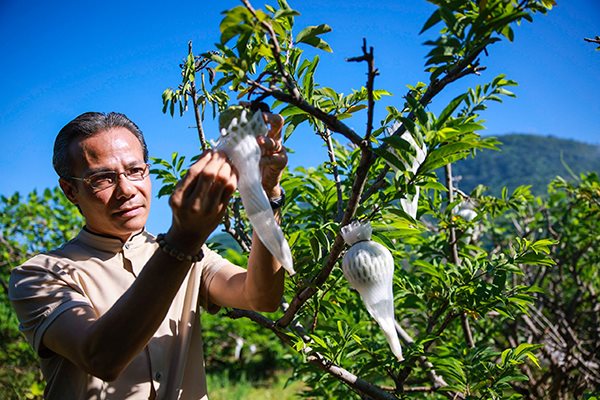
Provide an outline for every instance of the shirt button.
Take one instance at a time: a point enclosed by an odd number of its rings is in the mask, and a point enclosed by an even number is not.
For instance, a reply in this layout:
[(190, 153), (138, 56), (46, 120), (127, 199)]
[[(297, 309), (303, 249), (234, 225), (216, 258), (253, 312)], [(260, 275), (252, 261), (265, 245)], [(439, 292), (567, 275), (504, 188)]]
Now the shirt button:
[(162, 377), (162, 376), (161, 372), (156, 372), (155, 376), (155, 380), (158, 382), (160, 382), (160, 381)]

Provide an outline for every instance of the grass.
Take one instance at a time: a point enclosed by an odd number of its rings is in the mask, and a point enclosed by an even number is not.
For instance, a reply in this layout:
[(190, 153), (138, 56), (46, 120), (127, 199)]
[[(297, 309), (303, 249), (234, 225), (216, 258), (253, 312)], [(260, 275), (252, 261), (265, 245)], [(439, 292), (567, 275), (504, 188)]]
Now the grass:
[(255, 382), (249, 381), (245, 378), (238, 379), (234, 381), (223, 375), (207, 375), (207, 382), (209, 397), (212, 400), (227, 400), (250, 399), (273, 400), (296, 400), (300, 398), (298, 394), (302, 392), (304, 385), (302, 382), (292, 382), (286, 386), (286, 378), (282, 374), (266, 381)]

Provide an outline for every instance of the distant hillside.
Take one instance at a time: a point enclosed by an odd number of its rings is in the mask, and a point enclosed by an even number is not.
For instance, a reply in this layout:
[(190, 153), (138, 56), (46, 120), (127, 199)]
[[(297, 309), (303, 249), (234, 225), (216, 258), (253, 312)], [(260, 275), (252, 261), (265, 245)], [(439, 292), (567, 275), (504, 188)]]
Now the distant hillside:
[(555, 137), (518, 134), (511, 134), (497, 137), (502, 143), (499, 151), (492, 151), (488, 150), (477, 153), (476, 157), (463, 160), (455, 164), (453, 168), (453, 175), (462, 177), (458, 183), (458, 187), (465, 192), (469, 192), (478, 184), (483, 184), (489, 187), (491, 193), (498, 195), (503, 186), (507, 186), (510, 192), (520, 185), (532, 185), (532, 192), (539, 195), (546, 192), (547, 185), (555, 176), (561, 176), (570, 180), (571, 176), (567, 169), (565, 164), (577, 175), (582, 172), (600, 172), (600, 146), (583, 143), (572, 140), (560, 139)]

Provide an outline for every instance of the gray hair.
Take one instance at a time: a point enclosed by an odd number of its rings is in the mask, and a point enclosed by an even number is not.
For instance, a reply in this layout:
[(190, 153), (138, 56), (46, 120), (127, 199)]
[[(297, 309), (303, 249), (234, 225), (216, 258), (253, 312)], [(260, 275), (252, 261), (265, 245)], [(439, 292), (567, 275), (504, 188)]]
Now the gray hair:
[(72, 175), (72, 161), (69, 148), (73, 141), (80, 138), (87, 138), (93, 136), (98, 133), (114, 128), (121, 127), (130, 131), (139, 141), (142, 147), (144, 155), (144, 162), (148, 162), (148, 149), (142, 132), (136, 124), (123, 114), (112, 112), (106, 114), (98, 112), (87, 112), (78, 116), (63, 127), (59, 132), (55, 140), (53, 154), (53, 166), (59, 177), (68, 178)]

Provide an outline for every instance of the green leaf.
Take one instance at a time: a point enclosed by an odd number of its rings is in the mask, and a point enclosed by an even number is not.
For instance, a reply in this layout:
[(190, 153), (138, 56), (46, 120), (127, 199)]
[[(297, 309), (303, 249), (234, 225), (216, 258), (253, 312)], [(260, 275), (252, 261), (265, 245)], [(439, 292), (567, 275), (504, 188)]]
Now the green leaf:
[(432, 14), (425, 23), (420, 32), (418, 33), (421, 34), (423, 33), (441, 21), (441, 17), (438, 9), (432, 13)]
[(249, 11), (245, 6), (237, 6), (225, 12), (225, 16), (221, 22), (220, 26), (221, 38), (221, 44), (225, 44), (238, 34), (249, 31), (252, 31), (252, 26), (245, 24), (253, 18)]
[(278, 9), (273, 16), (273, 19), (287, 18), (292, 17), (298, 16), (302, 15), (297, 11), (292, 9)]
[(320, 337), (317, 335), (311, 335), (312, 340), (322, 348), (327, 349), (328, 347), (324, 340)]
[(522, 343), (514, 349), (514, 353), (516, 358), (520, 358), (528, 352), (530, 352), (538, 349), (544, 346), (538, 344)]
[(435, 181), (428, 181), (423, 184), (418, 186), (422, 187), (426, 190), (430, 190), (428, 189), (435, 190), (445, 192), (449, 191), (448, 190), (446, 186), (439, 182)]
[(508, 375), (501, 378), (495, 383), (500, 384), (510, 384), (511, 382), (520, 381), (526, 381), (529, 379), (526, 375), (522, 374), (517, 374), (513, 375)]
[(320, 49), (328, 52), (332, 52), (331, 48), (325, 41), (318, 37), (320, 35), (331, 31), (331, 26), (324, 24), (316, 26), (309, 26), (302, 30), (296, 37), (295, 42), (298, 43), (305, 43)]
[(472, 144), (463, 142), (455, 142), (438, 148), (429, 153), (424, 163), (422, 164), (420, 169), (422, 173), (425, 173), (436, 169), (447, 164), (466, 157), (474, 146)]
[(381, 157), (393, 167), (401, 171), (407, 170), (405, 166), (401, 159), (396, 154), (385, 149), (379, 148), (375, 148), (373, 151), (379, 156)]
[(423, 106), (419, 102), (419, 101), (410, 94), (405, 97), (409, 106), (411, 111), (415, 113), (419, 122), (422, 126), (426, 126), (428, 121), (428, 117)]
[(526, 355), (530, 360), (532, 362), (536, 365), (538, 369), (541, 369), (541, 367), (537, 358), (534, 354), (530, 353), (527, 353)]
[(544, 254), (534, 253), (526, 253), (516, 258), (514, 262), (522, 264), (534, 265), (551, 266), (555, 264), (554, 260)]
[(530, 248), (537, 253), (551, 254), (550, 253), (550, 247), (558, 243), (558, 242), (553, 240), (547, 239), (541, 239), (531, 244)]
[(389, 136), (391, 137), (386, 137), (381, 139), (383, 142), (389, 145), (393, 148), (405, 152), (414, 153), (414, 150), (411, 145), (408, 141), (399, 136)]
[(455, 126), (454, 127), (458, 129), (460, 133), (470, 133), (478, 131), (485, 129), (485, 127), (481, 124), (473, 122), (467, 122), (465, 123), (461, 123)]
[(279, 110), (279, 114), (285, 118), (296, 115), (303, 115), (307, 113), (301, 109), (297, 107), (292, 105), (288, 105), (280, 111)]
[(446, 121), (451, 115), (458, 107), (469, 95), (465, 93), (458, 96), (451, 101), (444, 109), (440, 114), (436, 121), (436, 129), (441, 129)]
[(345, 333), (343, 328), (342, 321), (338, 319), (337, 324), (338, 331), (341, 337), (344, 337)]
[(439, 279), (442, 280), (443, 277), (439, 270), (432, 264), (422, 260), (416, 260), (412, 263), (417, 267), (419, 267), (419, 271), (423, 273)]
[(358, 104), (360, 105), (356, 105), (349, 107), (346, 111), (346, 112), (351, 113), (353, 113), (361, 110), (367, 108), (367, 106), (363, 104)]
[(173, 184), (169, 184), (171, 185), (166, 185), (164, 186), (159, 190), (158, 197), (159, 198), (166, 195), (170, 195), (174, 190), (175, 189), (175, 185)]

